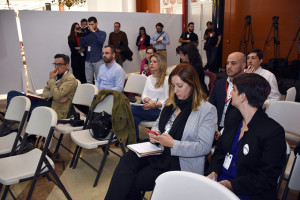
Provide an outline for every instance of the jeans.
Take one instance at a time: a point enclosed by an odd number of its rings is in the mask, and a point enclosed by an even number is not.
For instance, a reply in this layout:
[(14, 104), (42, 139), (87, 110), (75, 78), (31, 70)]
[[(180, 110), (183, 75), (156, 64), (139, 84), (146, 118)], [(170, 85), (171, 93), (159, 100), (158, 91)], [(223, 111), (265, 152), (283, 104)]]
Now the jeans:
[(139, 125), (141, 121), (145, 120), (150, 121), (154, 121), (158, 118), (161, 111), (160, 109), (156, 108), (157, 109), (148, 110), (144, 110), (143, 107), (139, 106), (131, 106), (133, 116), (135, 125), (136, 133), (137, 142), (139, 139)]
[(85, 71), (86, 79), (87, 83), (89, 83), (93, 84), (94, 76), (95, 74), (95, 79), (96, 79), (99, 72), (99, 69), (100, 67), (103, 63), (102, 59), (99, 61), (94, 63), (86, 62), (85, 63)]
[(213, 72), (213, 65), (215, 62), (217, 58), (218, 48), (218, 47), (213, 46), (209, 46), (206, 51), (207, 59), (207, 63), (204, 68), (204, 70), (210, 69), (208, 70), (211, 72)]

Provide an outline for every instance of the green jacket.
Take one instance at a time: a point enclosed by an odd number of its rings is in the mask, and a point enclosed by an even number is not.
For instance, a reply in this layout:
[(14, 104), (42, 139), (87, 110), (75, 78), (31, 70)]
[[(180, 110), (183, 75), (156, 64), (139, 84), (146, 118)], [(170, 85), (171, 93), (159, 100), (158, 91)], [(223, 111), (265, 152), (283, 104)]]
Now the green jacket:
[[(55, 84), (55, 80), (53, 79), (48, 80), (47, 85), (43, 90), (43, 92), (42, 96), (47, 99), (53, 98), (51, 108), (55, 110), (58, 116), (58, 119), (61, 119), (66, 118), (76, 90), (78, 82), (71, 72), (70, 71), (65, 75)], [(64, 103), (60, 103), (57, 101), (63, 97), (68, 97), (68, 101)]]
[(126, 96), (122, 93), (116, 90), (104, 89), (99, 92), (95, 100), (94, 99), (91, 106), (91, 110), (93, 111), (98, 103), (100, 103), (105, 97), (109, 95), (113, 95), (114, 97), (112, 112), (112, 128), (114, 133), (122, 143), (123, 140), (126, 140), (128, 137), (128, 144), (131, 144), (136, 143), (136, 134), (134, 122), (130, 104)]

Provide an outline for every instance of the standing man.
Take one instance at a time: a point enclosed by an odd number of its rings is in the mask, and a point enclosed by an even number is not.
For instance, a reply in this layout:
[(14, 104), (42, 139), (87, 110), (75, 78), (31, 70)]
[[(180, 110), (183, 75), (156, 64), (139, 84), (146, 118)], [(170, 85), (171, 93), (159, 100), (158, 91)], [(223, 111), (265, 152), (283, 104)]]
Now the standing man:
[(113, 46), (109, 45), (108, 45), (104, 47), (103, 52), (103, 60), (105, 64), (101, 65), (99, 71), (95, 85), (97, 86), (99, 92), (103, 89), (107, 89), (116, 90), (121, 92), (123, 91), (124, 83), (126, 78), (126, 74), (122, 67), (115, 61), (116, 52)]
[[(209, 102), (214, 105), (217, 109), (218, 119), (218, 130), (220, 131), (224, 126), (224, 121), (226, 113), (228, 109), (231, 109), (231, 92), (233, 89), (233, 82), (232, 84), (233, 79), (239, 75), (244, 73), (244, 70), (246, 66), (246, 57), (243, 53), (239, 52), (234, 52), (229, 55), (227, 59), (226, 68), (227, 77), (225, 77), (217, 81), (215, 85), (212, 93), (209, 99)], [(218, 137), (219, 133), (218, 131), (216, 135)]]
[(170, 43), (169, 37), (167, 32), (163, 31), (164, 25), (160, 22), (156, 24), (156, 32), (152, 34), (151, 41), (150, 39), (150, 44), (154, 46), (159, 54), (163, 55), (165, 58), (167, 63), (167, 56), (166, 45)]
[(80, 41), (80, 45), (81, 49), (86, 49), (87, 52), (85, 64), (85, 71), (87, 83), (93, 83), (94, 78), (94, 74), (96, 77), (98, 74), (100, 65), (103, 64), (102, 59), (102, 49), (106, 38), (106, 34), (104, 31), (100, 31), (97, 27), (98, 23), (96, 18), (95, 17), (91, 17), (89, 18), (88, 19), (88, 25), (90, 32), (89, 34), (84, 36)]
[(186, 32), (182, 33), (179, 39), (179, 43), (182, 43), (182, 47), (183, 46), (189, 43), (189, 42), (193, 42), (195, 46), (198, 46), (199, 42), (198, 43), (198, 38), (197, 34), (194, 33), (194, 22), (190, 22), (188, 25), (188, 30)]
[(111, 32), (109, 36), (109, 39), (108, 44), (113, 46), (115, 48), (116, 52), (115, 59), (117, 63), (121, 66), (123, 66), (123, 60), (121, 56), (121, 54), (122, 50), (120, 49), (122, 44), (123, 46), (124, 44), (128, 46), (128, 39), (126, 33), (120, 30), (120, 26), (121, 26), (119, 22), (115, 22), (114, 25), (114, 32)]
[(220, 44), (221, 40), (221, 36), (218, 30), (219, 29), (216, 29), (211, 21), (206, 22), (207, 28), (205, 31), (204, 38), (204, 40), (206, 40), (204, 47), (204, 50), (206, 50), (207, 59), (207, 63), (204, 68), (206, 71), (207, 69), (212, 72), (213, 72), (213, 65), (215, 62), (217, 58), (218, 48)]
[(249, 51), (247, 55), (247, 64), (248, 66), (246, 70), (246, 73), (255, 73), (260, 75), (264, 77), (269, 83), (271, 87), (271, 91), (267, 99), (264, 104), (264, 107), (268, 105), (270, 102), (271, 101), (277, 101), (281, 100), (281, 95), (278, 89), (278, 86), (277, 81), (275, 75), (271, 72), (267, 70), (264, 69), (260, 66), (263, 60), (263, 54), (261, 50), (259, 49), (253, 49)]

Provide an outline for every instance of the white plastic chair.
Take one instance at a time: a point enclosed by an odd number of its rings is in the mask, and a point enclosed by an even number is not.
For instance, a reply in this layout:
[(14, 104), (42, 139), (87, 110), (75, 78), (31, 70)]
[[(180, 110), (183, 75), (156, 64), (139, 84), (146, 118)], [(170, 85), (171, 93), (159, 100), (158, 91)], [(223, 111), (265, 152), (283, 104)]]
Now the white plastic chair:
[(152, 194), (151, 200), (169, 200), (198, 199), (221, 200), (219, 199), (226, 200), (238, 200), (239, 198), (233, 193), (225, 187), (219, 183), (208, 178), (204, 176), (194, 173), (182, 171), (171, 171), (163, 174), (159, 176), (156, 180), (156, 184), (154, 190)]
[(296, 96), (296, 88), (294, 87), (292, 87), (288, 89), (287, 92), (285, 101), (291, 101), (295, 102)]
[(125, 85), (124, 90), (125, 92), (136, 93), (134, 94), (142, 95), (147, 78), (146, 76), (138, 74), (133, 74), (129, 76)]
[[(72, 198), (70, 196), (59, 179), (54, 170), (54, 164), (52, 160), (46, 155), (57, 121), (57, 114), (53, 109), (46, 107), (41, 106), (34, 109), (32, 113), (25, 132), (24, 138), (29, 134), (45, 137), (46, 141), (42, 151), (36, 148), (26, 153), (8, 157), (0, 159), (0, 180), (1, 186), (6, 185), (2, 198), (4, 200), (8, 192), (13, 196), (13, 194), (10, 190), (10, 185), (26, 181), (31, 179), (33, 180), (30, 187), (27, 197), (27, 199), (30, 199), (38, 177), (45, 175), (52, 181), (54, 178), (54, 183), (62, 190), (68, 200)], [(48, 175), (49, 171), (52, 175), (52, 178)], [(22, 143), (26, 142), (23, 138)], [(18, 139), (16, 137), (16, 142)]]
[[(1, 137), (0, 138), (0, 156), (3, 157), (9, 155), (9, 153), (12, 153), (11, 156), (13, 154), (12, 149), (13, 146), (15, 141), (16, 141), (19, 145), (22, 138), (20, 136), (28, 116), (29, 111), (31, 104), (30, 100), (27, 97), (23, 96), (17, 96), (13, 98), (12, 98), (6, 112), (3, 123), (6, 124), (7, 120), (11, 120), (19, 122), (18, 132), (13, 132), (5, 136)], [(17, 136), (18, 136), (19, 140), (15, 140)]]
[[(89, 149), (94, 149), (102, 146), (106, 146), (102, 160), (100, 166), (98, 170), (89, 164), (87, 163), (92, 168), (97, 171), (97, 174), (93, 187), (96, 187), (102, 171), (106, 157), (108, 154), (109, 149), (110, 145), (114, 142), (117, 142), (117, 140), (114, 136), (113, 132), (110, 133), (105, 140), (100, 141), (100, 140), (95, 139), (91, 136), (90, 129), (85, 129), (87, 130), (76, 131), (71, 133), (71, 137), (73, 141), (77, 146), (70, 164), (70, 167), (74, 167), (72, 168), (75, 169), (81, 154), (82, 148)], [(94, 111), (92, 112), (98, 113), (102, 113), (100, 112), (104, 111), (111, 115), (112, 114), (113, 100), (113, 96), (109, 94), (102, 102), (98, 103)], [(123, 152), (124, 153), (126, 152), (122, 143), (120, 143), (121, 148)], [(113, 153), (115, 154), (119, 156), (119, 155), (114, 152)]]
[[(94, 85), (86, 83), (87, 84), (82, 84), (78, 85), (73, 99), (72, 102), (72, 107), (75, 103), (75, 105), (78, 105), (90, 107), (92, 102), (92, 101), (97, 94), (98, 92), (98, 88)], [(68, 123), (69, 124), (57, 124), (56, 129), (56, 131), (60, 133), (60, 136), (57, 143), (54, 153), (57, 153), (61, 144), (62, 139), (65, 134), (69, 134), (73, 131), (82, 130), (83, 128), (83, 126), (74, 127), (72, 126)], [(81, 119), (85, 120), (86, 118), (81, 117)]]
[(300, 141), (300, 126), (299, 119), (300, 107), (300, 103), (288, 101), (272, 101), (268, 107), (267, 106), (266, 112), (270, 118), (271, 118), (278, 122), (284, 129), (286, 133), (286, 138), (293, 141), (298, 142)]
[(209, 86), (210, 78), (208, 75), (205, 75), (204, 80), (205, 83), (208, 91), (209, 91), (209, 87), (207, 86)]
[[(287, 182), (282, 199), (285, 200), (287, 197), (289, 189), (296, 190), (296, 191), (300, 191), (300, 159), (300, 155), (298, 154), (297, 154), (295, 159), (294, 160), (290, 175), (287, 181)], [(298, 200), (300, 197), (300, 192), (298, 195)]]

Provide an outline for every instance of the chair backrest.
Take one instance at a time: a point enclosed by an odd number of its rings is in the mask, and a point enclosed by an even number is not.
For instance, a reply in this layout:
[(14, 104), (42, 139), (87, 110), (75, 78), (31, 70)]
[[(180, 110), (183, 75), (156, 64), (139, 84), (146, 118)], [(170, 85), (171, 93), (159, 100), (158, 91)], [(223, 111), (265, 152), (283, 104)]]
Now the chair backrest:
[(26, 129), (26, 133), (31, 134), (37, 135), (38, 136), (47, 137), (51, 128), (55, 127), (57, 123), (57, 114), (53, 109), (48, 107), (41, 106), (36, 108), (32, 111), (32, 113)]
[(8, 107), (5, 115), (5, 119), (9, 120), (20, 121), (21, 121), (23, 117), (25, 112), (27, 111), (28, 112), (30, 108), (31, 104), (30, 99), (24, 96), (17, 96), (13, 98), (12, 99)]
[(166, 72), (169, 76), (173, 70), (174, 70), (176, 66), (170, 66), (172, 67), (168, 67), (166, 71)]
[(292, 87), (288, 89), (287, 92), (285, 101), (295, 101), (296, 97), (296, 88), (294, 87)]
[(96, 96), (98, 92), (98, 88), (95, 85), (87, 83), (83, 84), (78, 85), (72, 102), (73, 104), (82, 105), (90, 107), (91, 105), (92, 99), (93, 101), (95, 94)]
[(206, 76), (205, 74), (204, 81), (206, 85), (208, 90), (209, 90), (209, 86), (210, 78), (207, 74)]
[(206, 177), (201, 175), (189, 172), (181, 171), (171, 171), (163, 174), (159, 176), (156, 180), (156, 184), (154, 190), (152, 194), (151, 200), (162, 200), (160, 199), (169, 200), (196, 199), (210, 199), (215, 200), (213, 199), (232, 200), (238, 200), (239, 198), (233, 193), (221, 184)]
[(269, 117), (273, 119), (281, 125), (285, 130), (287, 132), (300, 136), (300, 126), (299, 119), (300, 107), (300, 103), (293, 102), (289, 101), (274, 101), (270, 103), (271, 104), (267, 107), (266, 112)]
[(128, 78), (123, 91), (133, 93), (141, 95), (143, 92), (144, 88), (147, 78), (146, 76), (138, 74), (132, 74), (134, 75), (130, 75)]
[(113, 100), (114, 99), (113, 95), (107, 95), (109, 96), (105, 97), (105, 99), (96, 105), (95, 110), (94, 108), (94, 112), (99, 113), (103, 111), (104, 111), (111, 115), (112, 114)]
[(291, 172), (290, 178), (288, 186), (290, 189), (300, 191), (300, 177), (299, 179), (300, 175), (300, 156), (298, 153), (295, 158), (295, 159), (292, 171)]

